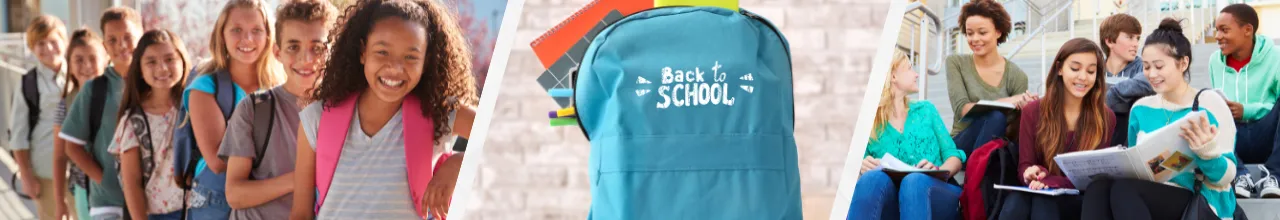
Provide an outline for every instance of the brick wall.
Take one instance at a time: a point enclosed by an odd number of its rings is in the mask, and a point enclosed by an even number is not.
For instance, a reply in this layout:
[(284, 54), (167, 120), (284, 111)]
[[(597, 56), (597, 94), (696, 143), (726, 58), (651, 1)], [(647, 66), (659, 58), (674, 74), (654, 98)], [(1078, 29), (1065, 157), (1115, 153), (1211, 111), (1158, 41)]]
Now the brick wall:
[[(582, 6), (590, 0), (527, 0), (521, 22), (490, 127), (484, 161), (480, 166), (475, 196), (468, 205), (469, 213), (477, 219), (585, 219), (590, 201), (587, 168), (589, 146), (579, 131), (571, 127), (552, 128), (547, 125), (545, 112), (557, 107), (534, 80), (543, 69), (528, 46), (529, 42)], [(868, 43), (879, 37), (888, 0), (741, 0), (743, 7), (766, 17), (782, 28), (792, 45), (795, 80), (797, 131), (805, 215), (807, 219), (825, 219), (829, 214), (851, 138), (855, 115), (860, 106), (875, 46)]]

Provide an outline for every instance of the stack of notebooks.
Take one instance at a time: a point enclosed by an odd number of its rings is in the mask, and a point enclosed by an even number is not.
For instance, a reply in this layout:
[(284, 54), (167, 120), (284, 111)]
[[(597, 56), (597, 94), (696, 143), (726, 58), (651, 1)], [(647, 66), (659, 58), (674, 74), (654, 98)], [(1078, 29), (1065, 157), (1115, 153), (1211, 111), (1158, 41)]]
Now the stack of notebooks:
[(611, 24), (620, 20), (627, 15), (654, 7), (654, 0), (595, 0), (578, 11), (533, 41), (531, 46), (535, 54), (546, 69), (536, 80), (542, 86), (561, 108), (550, 112), (550, 125), (556, 126), (576, 125), (576, 111), (572, 108), (573, 86), (573, 76), (592, 41), (598, 34)]

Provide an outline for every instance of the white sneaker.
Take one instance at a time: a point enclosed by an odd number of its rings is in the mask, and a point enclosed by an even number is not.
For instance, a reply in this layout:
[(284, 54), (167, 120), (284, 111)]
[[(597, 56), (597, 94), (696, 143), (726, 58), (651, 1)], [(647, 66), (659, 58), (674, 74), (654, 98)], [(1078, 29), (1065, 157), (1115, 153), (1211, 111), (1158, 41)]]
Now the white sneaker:
[(1275, 176), (1270, 173), (1264, 166), (1261, 169), (1265, 176), (1254, 183), (1255, 187), (1262, 198), (1280, 198), (1280, 183)]
[(1254, 182), (1251, 178), (1251, 175), (1246, 173), (1246, 174), (1238, 176), (1233, 181), (1234, 188), (1235, 194), (1237, 198), (1252, 198), (1252, 190), (1254, 187)]

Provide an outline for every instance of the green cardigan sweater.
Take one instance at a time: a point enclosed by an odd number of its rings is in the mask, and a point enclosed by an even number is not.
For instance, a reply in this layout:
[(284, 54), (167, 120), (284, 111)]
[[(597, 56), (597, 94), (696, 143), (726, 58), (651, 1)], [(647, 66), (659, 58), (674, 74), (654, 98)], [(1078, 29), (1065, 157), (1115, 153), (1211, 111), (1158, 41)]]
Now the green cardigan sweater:
[[(946, 59), (947, 73), (947, 85), (953, 117), (953, 127), (950, 135), (955, 135), (966, 128), (970, 122), (962, 120), (963, 116), (961, 113), (965, 104), (977, 102), (983, 100), (994, 100), (1024, 93), (1028, 90), (1028, 79), (1025, 73), (1014, 63), (1005, 58), (1006, 65), (1003, 76), (998, 86), (992, 86), (984, 82), (979, 75), (974, 62), (973, 55), (951, 55)], [(1019, 117), (1014, 116), (1007, 116), (1010, 125)]]

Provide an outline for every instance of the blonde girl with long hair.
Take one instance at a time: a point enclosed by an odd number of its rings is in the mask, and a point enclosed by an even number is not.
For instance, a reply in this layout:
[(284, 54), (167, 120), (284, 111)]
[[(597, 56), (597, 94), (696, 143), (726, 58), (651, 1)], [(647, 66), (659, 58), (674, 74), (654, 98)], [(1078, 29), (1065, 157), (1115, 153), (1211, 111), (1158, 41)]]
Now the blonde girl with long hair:
[(886, 79), (874, 122), (873, 135), (866, 149), (866, 156), (863, 160), (860, 176), (847, 219), (914, 219), (951, 218), (958, 217), (960, 187), (923, 173), (913, 173), (906, 176), (897, 184), (884, 172), (877, 168), (884, 157), (893, 157), (922, 169), (937, 170), (946, 170), (949, 176), (957, 173), (963, 165), (965, 153), (956, 147), (934, 105), (926, 100), (912, 101), (907, 96), (918, 91), (917, 80), (919, 76), (911, 67), (911, 60), (900, 52), (895, 54), (890, 72)]
[(190, 123), (195, 141), (201, 155), (205, 155), (201, 161), (197, 162), (193, 173), (182, 172), (184, 179), (194, 179), (194, 185), (191, 189), (196, 198), (191, 201), (188, 219), (227, 219), (231, 209), (225, 198), (225, 173), (228, 162), (216, 156), (226, 129), (226, 119), (231, 115), (222, 113), (221, 109), (234, 109), (236, 106), (219, 106), (216, 97), (216, 79), (220, 74), (229, 77), (234, 89), (234, 103), (240, 103), (247, 93), (272, 88), (284, 81), (285, 75), (271, 52), (275, 33), (268, 19), (266, 3), (260, 0), (231, 0), (223, 8), (212, 32), (209, 45), (213, 57), (196, 71), (202, 75), (196, 76), (184, 92), (182, 106), (188, 113), (188, 120), (183, 123)]

